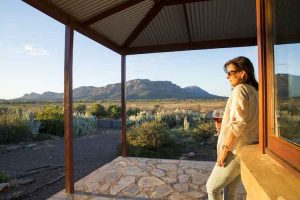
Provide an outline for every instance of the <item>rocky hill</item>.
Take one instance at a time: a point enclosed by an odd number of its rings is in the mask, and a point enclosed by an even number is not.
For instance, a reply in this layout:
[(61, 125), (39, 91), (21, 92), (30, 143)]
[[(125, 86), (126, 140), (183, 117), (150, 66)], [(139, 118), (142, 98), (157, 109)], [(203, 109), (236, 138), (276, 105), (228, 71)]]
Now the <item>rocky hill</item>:
[[(225, 98), (215, 95), (211, 94), (197, 86), (182, 88), (175, 84), (169, 81), (151, 81), (147, 79), (137, 79), (126, 82), (126, 99), (130, 100), (141, 99), (202, 99), (214, 99)], [(83, 86), (73, 90), (73, 97), (74, 101), (85, 100), (111, 100), (120, 99), (121, 83), (117, 83), (115, 84), (110, 84), (104, 87)], [(12, 100), (17, 101), (62, 101), (63, 97), (63, 93), (56, 93), (47, 91), (41, 94), (34, 93), (26, 94), (19, 98)]]
[(276, 74), (277, 92), (278, 96), (281, 98), (299, 98), (300, 96), (300, 76), (288, 74)]

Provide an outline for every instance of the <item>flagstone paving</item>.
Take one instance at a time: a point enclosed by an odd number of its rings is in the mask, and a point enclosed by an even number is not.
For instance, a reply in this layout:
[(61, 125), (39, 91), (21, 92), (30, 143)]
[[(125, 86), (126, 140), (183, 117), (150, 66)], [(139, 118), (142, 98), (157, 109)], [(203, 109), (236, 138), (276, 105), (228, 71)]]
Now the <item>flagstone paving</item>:
[[(49, 200), (64, 200), (68, 199), (85, 200), (127, 199), (167, 199), (172, 200), (191, 199), (207, 199), (206, 189), (205, 184), (215, 163), (214, 162), (200, 161), (174, 160), (125, 157), (119, 157), (93, 172), (87, 176), (75, 183), (75, 190), (74, 194), (69, 196), (62, 191), (49, 198)], [(245, 199), (245, 192), (241, 184), (238, 190), (238, 200)]]

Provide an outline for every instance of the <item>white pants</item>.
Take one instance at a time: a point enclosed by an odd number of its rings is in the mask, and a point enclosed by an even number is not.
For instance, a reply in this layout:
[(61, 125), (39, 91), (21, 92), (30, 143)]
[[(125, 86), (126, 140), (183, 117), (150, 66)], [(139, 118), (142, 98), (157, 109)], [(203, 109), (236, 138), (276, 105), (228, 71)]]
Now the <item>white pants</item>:
[(219, 167), (215, 165), (211, 174), (207, 182), (206, 186), (209, 200), (222, 200), (222, 197), (221, 192), (224, 188), (224, 200), (235, 200), (236, 198), (236, 190), (237, 186), (240, 181), (240, 167), (239, 158), (231, 152), (228, 152), (227, 156), (225, 160), (225, 167)]

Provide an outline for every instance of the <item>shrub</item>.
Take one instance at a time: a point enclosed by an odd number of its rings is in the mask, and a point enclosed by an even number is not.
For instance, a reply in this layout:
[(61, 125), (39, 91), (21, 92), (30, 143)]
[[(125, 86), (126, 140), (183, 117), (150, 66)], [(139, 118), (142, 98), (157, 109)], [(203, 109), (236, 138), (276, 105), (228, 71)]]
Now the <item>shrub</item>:
[(3, 115), (8, 113), (9, 109), (9, 108), (4, 106), (0, 106), (0, 115)]
[(107, 113), (110, 118), (112, 118), (116, 119), (121, 118), (121, 107), (116, 105), (110, 105), (107, 110)]
[(187, 119), (187, 116), (184, 117), (183, 126), (184, 130), (189, 130), (190, 128), (190, 124)]
[(30, 131), (33, 135), (37, 135), (39, 132), (40, 125), (41, 123), (37, 120), (35, 120), (35, 113), (31, 112), (30, 111), (29, 116), (28, 127)]
[(93, 133), (96, 129), (96, 121), (95, 117), (88, 117), (80, 116), (77, 116), (73, 117), (73, 132), (75, 136), (79, 136), (86, 135)]
[(9, 175), (7, 175), (4, 171), (0, 171), (0, 183), (4, 183), (8, 181), (10, 179)]
[(144, 147), (150, 149), (154, 149), (158, 147), (170, 145), (172, 142), (170, 136), (169, 138), (168, 129), (169, 131), (168, 126), (164, 123), (157, 121), (154, 121), (150, 122), (145, 122), (138, 127), (131, 127), (128, 132), (128, 140), (127, 140), (130, 145), (138, 147)]
[(84, 104), (76, 104), (72, 107), (75, 107), (73, 108), (75, 113), (84, 115), (86, 112), (86, 105)]
[(133, 116), (137, 116), (140, 112), (141, 110), (138, 108), (129, 108), (126, 113), (128, 117)]
[[(127, 152), (128, 156), (137, 157), (157, 158), (175, 159), (179, 159), (178, 158), (181, 154), (182, 147), (180, 146), (173, 146), (159, 147), (155, 149), (151, 149), (140, 147), (133, 146), (128, 144)], [(120, 152), (121, 150), (121, 144), (120, 146)]]
[(35, 118), (36, 120), (40, 121), (40, 124), (39, 133), (44, 134), (44, 133), (54, 135), (63, 136), (64, 134), (64, 120), (63, 122), (64, 116), (62, 107), (58, 106), (50, 105), (52, 106), (47, 106), (42, 110), (37, 112)]
[(213, 136), (216, 130), (214, 124), (211, 122), (202, 123), (204, 122), (200, 123), (199, 123), (198, 127), (192, 130), (191, 132), (191, 136), (199, 142), (205, 143), (206, 144)]
[(144, 111), (141, 111), (143, 112), (139, 112), (136, 116), (130, 116), (128, 120), (127, 121), (127, 126), (130, 127), (135, 125), (136, 126), (140, 126), (142, 123), (152, 121), (156, 118), (153, 115), (148, 113)]
[(107, 112), (105, 111), (105, 107), (103, 105), (96, 103), (95, 103), (91, 105), (90, 110), (90, 114), (97, 117), (98, 118), (105, 117), (107, 116)]
[(161, 112), (156, 114), (156, 119), (167, 124), (169, 128), (173, 128), (176, 127), (177, 123), (176, 115), (172, 113), (165, 113)]
[(27, 122), (28, 120), (24, 114), (22, 108), (13, 109), (6, 107), (1, 107), (0, 112), (0, 143), (13, 143), (25, 140), (31, 137), (31, 133), (29, 129), (28, 128)]

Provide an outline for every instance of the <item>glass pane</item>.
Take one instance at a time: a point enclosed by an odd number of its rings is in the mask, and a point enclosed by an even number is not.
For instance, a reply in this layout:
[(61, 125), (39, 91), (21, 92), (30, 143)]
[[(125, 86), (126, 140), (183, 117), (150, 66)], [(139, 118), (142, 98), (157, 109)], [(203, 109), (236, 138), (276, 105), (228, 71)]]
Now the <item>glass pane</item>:
[(300, 25), (299, 21), (300, 17), (300, 1), (294, 0), (273, 0), (273, 27), (274, 51), (275, 95), (275, 135), (294, 144), (300, 146)]

